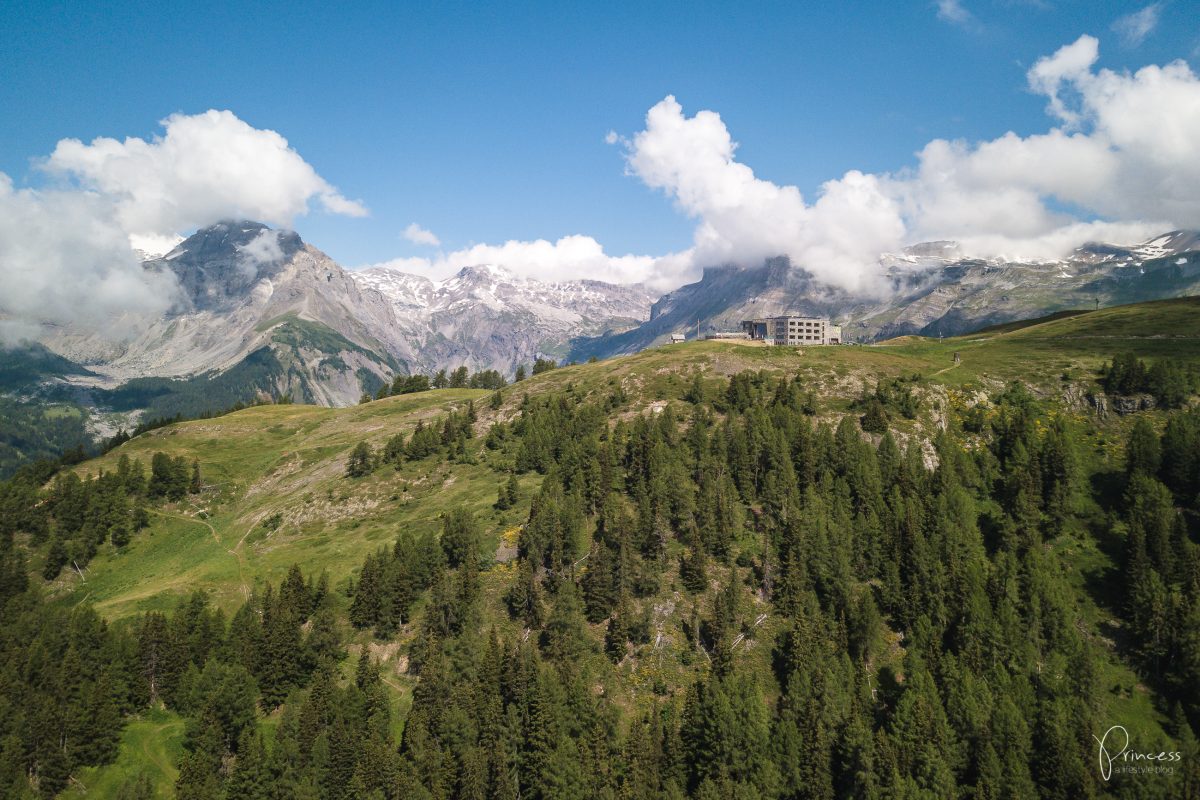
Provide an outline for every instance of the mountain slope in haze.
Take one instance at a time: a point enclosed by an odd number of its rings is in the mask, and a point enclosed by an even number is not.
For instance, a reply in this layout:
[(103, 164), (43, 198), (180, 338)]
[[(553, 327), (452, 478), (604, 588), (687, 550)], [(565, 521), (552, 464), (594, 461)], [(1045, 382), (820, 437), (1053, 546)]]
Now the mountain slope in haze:
[(613, 335), (580, 339), (572, 344), (571, 359), (630, 353), (664, 340), (671, 332), (682, 331), (693, 337), (698, 321), (702, 332), (738, 330), (741, 320), (751, 317), (788, 314), (826, 316), (842, 324), (844, 337), (855, 342), (914, 333), (937, 336), (955, 335), (989, 325), (1038, 316), (1064, 309), (1114, 305), (1200, 293), (1200, 232), (1174, 231), (1133, 247), (1093, 243), (1077, 249), (1069, 258), (1051, 262), (1016, 262), (962, 258), (954, 242), (929, 242), (883, 258), (891, 291), (881, 300), (864, 299), (817, 283), (807, 271), (781, 256), (754, 268), (717, 267), (704, 270), (702, 280), (667, 293), (653, 305), (649, 321), (639, 327)]
[(565, 358), (571, 339), (634, 327), (647, 319), (655, 295), (640, 285), (627, 286), (587, 280), (548, 283), (521, 277), (498, 265), (467, 266), (450, 278), (437, 282), (383, 266), (352, 272), (355, 281), (388, 296), (405, 335), (421, 364), (430, 370), (465, 365), (474, 370), (494, 369), (511, 376), (518, 365), (532, 363), (537, 357)]

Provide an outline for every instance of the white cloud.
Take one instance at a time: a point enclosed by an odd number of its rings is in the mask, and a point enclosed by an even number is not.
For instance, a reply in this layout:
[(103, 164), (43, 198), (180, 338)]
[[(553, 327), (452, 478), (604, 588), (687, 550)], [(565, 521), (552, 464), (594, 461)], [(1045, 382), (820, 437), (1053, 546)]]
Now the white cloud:
[(1051, 56), (1040, 58), (1026, 76), (1032, 90), (1049, 98), (1048, 112), (1071, 127), (1079, 122), (1077, 114), (1068, 108), (1059, 94), (1064, 84), (1071, 85), (1090, 72), (1099, 55), (1099, 41), (1093, 37), (1085, 35), (1074, 42), (1061, 48)]
[(1124, 45), (1128, 47), (1136, 47), (1141, 45), (1147, 37), (1158, 25), (1162, 3), (1156, 2), (1140, 10), (1118, 18), (1112, 25), (1112, 30), (1119, 35)]
[(408, 225), (402, 234), (405, 239), (415, 244), (430, 246), (436, 246), (440, 245), (440, 240), (434, 233), (415, 222)]
[(590, 236), (475, 246), (429, 259), (405, 259), (388, 265), (440, 279), (467, 265), (494, 263), (543, 280), (591, 277), (668, 289), (698, 277), (702, 266), (726, 264), (752, 266), (773, 255), (787, 255), (828, 285), (868, 295), (886, 290), (879, 256), (922, 241), (956, 239), (967, 256), (1042, 260), (1060, 258), (1090, 239), (1135, 243), (1174, 227), (1195, 227), (1200, 221), (1200, 80), (1183, 61), (1147, 66), (1133, 73), (1096, 69), (1100, 45), (1094, 37), (1084, 36), (1037, 62), (1026, 74), (1031, 90), (1047, 98), (1052, 123), (1046, 131), (1023, 136), (1013, 132), (982, 142), (935, 139), (919, 150), (915, 165), (891, 173), (869, 174), (854, 170), (823, 184), (812, 200), (806, 200), (797, 187), (764, 180), (736, 158), (737, 145), (718, 113), (704, 109), (689, 117), (671, 95), (648, 110), (643, 129), (627, 138), (614, 133), (605, 139), (624, 148), (627, 172), (670, 197), (681, 212), (696, 221), (691, 247), (665, 256), (611, 256)]
[[(0, 172), (0, 317), (8, 337), (34, 335), (42, 324), (79, 325), (115, 336), (124, 335), (123, 314), (161, 314), (177, 300), (177, 285), (172, 274), (144, 271), (133, 251), (134, 247), (156, 254), (169, 250), (179, 239), (178, 233), (229, 218), (249, 218), (287, 226), (314, 203), (331, 213), (360, 217), (367, 213), (361, 203), (346, 199), (274, 131), (254, 129), (229, 111), (210, 111), (192, 116), (175, 114), (162, 121), (164, 133), (149, 140), (98, 138), (89, 143), (64, 138), (40, 165), (42, 172), (61, 180), (54, 188), (14, 190), (10, 178)], [(243, 248), (245, 268), (281, 256), (273, 231)]]
[(757, 264), (767, 255), (786, 254), (828, 284), (865, 293), (880, 287), (879, 255), (923, 240), (954, 239), (971, 255), (1055, 259), (1088, 240), (1136, 242), (1172, 227), (1195, 227), (1200, 218), (1200, 81), (1183, 60), (1130, 73), (1095, 69), (1099, 42), (1086, 35), (1036, 63), (1027, 75), (1031, 89), (1049, 99), (1048, 113), (1059, 123), (1045, 132), (1022, 137), (1012, 132), (983, 143), (934, 139), (919, 152), (916, 166), (888, 174), (870, 175), (853, 170), (822, 185), (814, 203), (806, 202), (797, 188), (765, 181), (735, 159), (736, 145), (718, 114), (706, 110), (687, 118), (676, 99), (669, 96), (648, 111), (645, 128), (625, 142), (628, 171), (650, 187), (666, 192), (682, 212), (697, 220), (693, 249), (676, 257), (692, 259), (694, 267), (716, 263)]
[(285, 255), (279, 241), (280, 231), (268, 229), (262, 229), (255, 237), (245, 244), (238, 246), (238, 267), (247, 279), (252, 279), (258, 272), (260, 266), (275, 264), (283, 260)]
[(138, 262), (111, 203), (98, 194), (73, 191), (14, 190), (11, 180), (0, 172), (0, 324), (0, 343), (38, 336), (42, 325), (83, 325), (118, 339), (130, 332), (131, 315), (164, 313), (178, 297), (178, 286), (172, 273), (147, 272)]
[(963, 26), (968, 25), (973, 21), (973, 16), (967, 8), (962, 4), (961, 0), (937, 0), (936, 5), (938, 18), (944, 21)]
[(545, 281), (585, 278), (618, 283), (644, 282), (653, 287), (664, 290), (676, 287), (693, 276), (692, 267), (694, 262), (689, 253), (659, 257), (632, 255), (615, 256), (607, 254), (600, 243), (590, 236), (572, 235), (552, 241), (542, 239), (530, 241), (511, 240), (501, 244), (479, 244), (432, 258), (409, 257), (395, 259), (375, 265), (426, 276), (438, 280), (448, 277), (464, 267), (489, 264), (502, 266), (519, 275)]
[(661, 189), (674, 199), (680, 210), (698, 221), (691, 258), (697, 265), (732, 263), (747, 265), (778, 254), (788, 254), (808, 267), (819, 279), (850, 289), (867, 290), (875, 278), (864, 266), (878, 257), (881, 248), (889, 246), (904, 234), (897, 204), (883, 194), (877, 177), (851, 171), (842, 180), (825, 183), (817, 203), (809, 207), (795, 186), (780, 186), (756, 177), (751, 169), (733, 158), (737, 146), (718, 114), (703, 110), (688, 119), (674, 97), (669, 96), (647, 112), (646, 127), (629, 141), (626, 152), (628, 170), (651, 188)]
[(319, 175), (276, 131), (253, 128), (230, 112), (211, 110), (193, 116), (175, 114), (162, 121), (165, 133), (148, 141), (131, 136), (123, 141), (102, 137), (86, 144), (77, 139), (63, 139), (41, 166), (49, 173), (71, 179), (82, 188), (103, 194), (114, 201), (119, 221), (129, 234), (137, 236), (167, 235), (210, 224), (224, 218), (246, 218), (287, 226), (298, 216), (306, 214), (314, 201), (330, 213), (362, 217), (368, 212), (361, 203), (347, 199)]

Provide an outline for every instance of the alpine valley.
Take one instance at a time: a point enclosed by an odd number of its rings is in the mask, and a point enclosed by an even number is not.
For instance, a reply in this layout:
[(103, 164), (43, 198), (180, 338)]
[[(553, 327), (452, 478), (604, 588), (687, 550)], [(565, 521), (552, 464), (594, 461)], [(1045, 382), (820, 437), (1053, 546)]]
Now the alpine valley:
[(1200, 234), (1178, 230), (1137, 245), (1087, 244), (1058, 262), (1033, 262), (967, 258), (953, 242), (926, 243), (882, 258), (887, 285), (872, 296), (857, 296), (820, 284), (802, 267), (781, 256), (756, 267), (716, 266), (704, 270), (701, 279), (658, 297), (646, 287), (584, 280), (547, 283), (519, 276), (521, 265), (465, 265), (452, 277), (438, 281), (383, 266), (348, 271), (294, 233), (250, 221), (225, 221), (197, 231), (164, 254), (143, 260), (144, 270), (172, 273), (180, 291), (166, 316), (129, 314), (114, 323), (124, 337), (74, 327), (44, 326), (38, 340), (7, 350), (0, 386), (6, 408), (43, 417), (31, 429), (51, 431), (16, 442), (10, 431), (0, 441), (0, 471), (7, 472), (29, 458), (54, 454), (82, 439), (102, 439), (146, 421), (217, 413), (235, 405), (271, 399), (337, 407), (354, 404), (401, 376), (467, 367), (471, 372), (494, 370), (505, 378), (539, 358), (559, 362), (634, 353), (684, 331), (688, 337), (738, 329), (740, 320), (754, 316), (792, 314), (827, 316), (842, 324), (847, 340), (865, 342), (907, 334), (950, 337), (991, 325), (1072, 309), (1084, 309), (1200, 293)]

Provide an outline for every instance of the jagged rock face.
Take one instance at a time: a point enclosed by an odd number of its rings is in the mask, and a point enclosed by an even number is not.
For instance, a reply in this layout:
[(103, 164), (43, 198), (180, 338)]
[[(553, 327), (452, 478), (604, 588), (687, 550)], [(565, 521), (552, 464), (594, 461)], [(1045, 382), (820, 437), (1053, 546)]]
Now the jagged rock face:
[(174, 273), (185, 295), (186, 310), (215, 310), (236, 307), (261, 280), (268, 280), (276, 276), (304, 246), (299, 236), (292, 231), (276, 231), (256, 222), (222, 222), (198, 232), (160, 259), (151, 260), (146, 267), (150, 269), (166, 269)]
[(452, 277), (439, 282), (381, 267), (351, 273), (361, 284), (387, 296), (419, 363), (429, 370), (465, 365), (473, 370), (494, 369), (509, 375), (521, 364), (528, 364), (538, 357), (564, 358), (572, 338), (598, 335), (608, 330), (632, 327), (647, 319), (654, 295), (640, 286), (621, 286), (590, 280), (548, 283), (518, 276), (496, 265), (466, 267)]
[(42, 339), (52, 350), (91, 368), (93, 374), (79, 381), (110, 387), (136, 377), (189, 377), (226, 372), (268, 347), (273, 356), (272, 386), (257, 389), (329, 405), (346, 405), (397, 373), (467, 366), (472, 370), (495, 369), (507, 374), (541, 356), (564, 357), (571, 338), (639, 324), (647, 318), (653, 295), (640, 286), (617, 286), (594, 281), (544, 283), (519, 277), (495, 266), (468, 267), (442, 282), (381, 268), (349, 273), (294, 233), (247, 221), (225, 221), (196, 232), (165, 255), (144, 262), (144, 269), (172, 273), (180, 289), (173, 309), (163, 317), (130, 315), (123, 322), (131, 337), (119, 343), (86, 330), (50, 329)]
[(728, 267), (706, 269), (701, 280), (668, 293), (654, 304), (649, 322), (621, 334), (575, 341), (571, 358), (631, 353), (665, 340), (671, 332), (702, 333), (737, 329), (743, 318), (788, 314), (827, 316), (842, 324), (847, 340), (867, 341), (907, 334), (946, 336), (965, 333), (988, 325), (1036, 317), (1064, 309), (1083, 309), (1200, 293), (1200, 232), (1174, 231), (1133, 247), (1093, 243), (1080, 248), (1068, 258), (1056, 262), (1024, 263), (962, 258), (955, 242), (928, 242), (882, 258), (892, 290), (882, 299), (861, 298), (816, 283), (806, 271), (783, 258), (771, 259), (761, 266), (747, 269)]
[[(356, 403), (363, 388), (363, 375), (370, 374), (369, 384), (385, 380), (415, 359), (406, 341), (397, 334), (398, 326), (390, 303), (377, 293), (363, 288), (324, 253), (304, 243), (294, 232), (273, 230), (254, 222), (223, 222), (197, 232), (164, 256), (144, 263), (147, 270), (169, 270), (177, 277), (181, 291), (177, 304), (164, 318), (130, 316), (125, 322), (134, 335), (119, 344), (86, 331), (58, 330), (49, 332), (44, 340), (51, 349), (91, 368), (107, 386), (138, 377), (182, 377), (227, 370), (264, 346), (272, 349), (287, 368), (277, 387), (278, 392), (331, 405)], [(278, 330), (294, 321), (320, 326), (302, 325), (306, 335), (281, 337)], [(333, 337), (318, 335), (321, 327), (337, 334)], [(345, 366), (330, 370), (330, 363)]]

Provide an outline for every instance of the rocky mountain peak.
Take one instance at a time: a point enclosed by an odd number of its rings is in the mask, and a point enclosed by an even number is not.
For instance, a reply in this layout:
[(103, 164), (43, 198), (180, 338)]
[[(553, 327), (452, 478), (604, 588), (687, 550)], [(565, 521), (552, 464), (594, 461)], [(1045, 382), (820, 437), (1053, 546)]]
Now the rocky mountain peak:
[(226, 220), (198, 230), (161, 258), (145, 262), (148, 269), (168, 269), (176, 275), (192, 310), (202, 310), (218, 308), (237, 302), (263, 278), (275, 275), (298, 252), (306, 247), (296, 232), (272, 229), (263, 223), (243, 220)]

